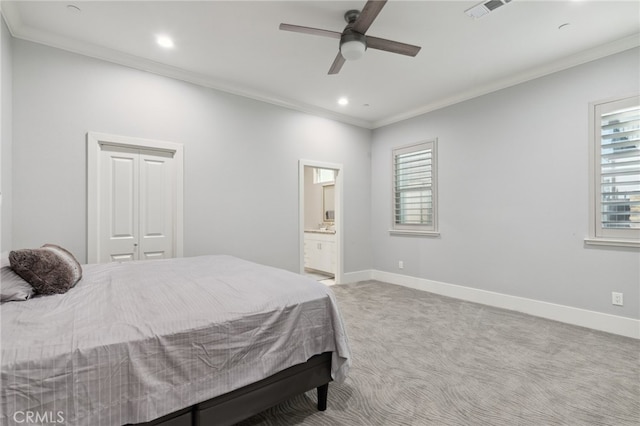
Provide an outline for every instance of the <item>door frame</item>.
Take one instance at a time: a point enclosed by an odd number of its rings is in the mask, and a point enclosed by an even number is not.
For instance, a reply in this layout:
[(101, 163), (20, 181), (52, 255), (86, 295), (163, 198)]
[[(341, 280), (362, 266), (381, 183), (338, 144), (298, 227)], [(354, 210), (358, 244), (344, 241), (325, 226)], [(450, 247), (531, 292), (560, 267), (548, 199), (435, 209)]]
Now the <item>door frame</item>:
[(305, 218), (304, 214), (305, 194), (305, 167), (310, 167), (337, 170), (335, 182), (335, 216), (334, 221), (336, 233), (336, 266), (335, 283), (340, 284), (343, 280), (343, 194), (344, 169), (342, 164), (303, 159), (299, 159), (299, 272), (304, 275), (304, 230)]
[(99, 228), (101, 208), (100, 203), (100, 154), (102, 145), (108, 145), (126, 148), (139, 149), (147, 149), (172, 153), (175, 161), (176, 179), (174, 238), (174, 249), (175, 257), (183, 257), (183, 227), (184, 221), (183, 217), (184, 185), (184, 151), (183, 144), (172, 142), (123, 136), (96, 132), (87, 132), (87, 263), (98, 263), (100, 256)]

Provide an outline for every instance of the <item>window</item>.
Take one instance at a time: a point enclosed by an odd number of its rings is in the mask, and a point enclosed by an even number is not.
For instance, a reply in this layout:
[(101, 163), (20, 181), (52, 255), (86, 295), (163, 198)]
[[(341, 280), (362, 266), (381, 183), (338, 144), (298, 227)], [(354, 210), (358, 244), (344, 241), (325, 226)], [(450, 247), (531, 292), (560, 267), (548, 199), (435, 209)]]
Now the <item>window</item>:
[(335, 180), (335, 171), (332, 169), (314, 168), (314, 184), (333, 183)]
[(393, 150), (393, 227), (392, 232), (401, 233), (420, 233), (437, 235), (437, 220), (436, 149), (437, 139), (413, 145), (399, 148)]
[(624, 99), (591, 104), (591, 188), (591, 223), (590, 236), (586, 243), (640, 247), (640, 96), (635, 96)]

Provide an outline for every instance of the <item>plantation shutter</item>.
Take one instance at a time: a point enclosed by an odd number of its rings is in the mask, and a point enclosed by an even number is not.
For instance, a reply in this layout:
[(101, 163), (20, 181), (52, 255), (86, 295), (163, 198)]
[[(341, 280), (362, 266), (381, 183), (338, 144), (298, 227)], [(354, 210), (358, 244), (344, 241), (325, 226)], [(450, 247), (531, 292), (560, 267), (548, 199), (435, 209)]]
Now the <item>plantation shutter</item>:
[(435, 230), (435, 142), (426, 142), (416, 145), (395, 149), (393, 153), (394, 199), (394, 229), (414, 230), (418, 231), (429, 230)]
[(601, 228), (627, 230), (640, 229), (640, 106), (635, 99), (635, 104), (617, 102), (601, 109), (599, 129), (600, 139), (600, 189), (599, 199)]

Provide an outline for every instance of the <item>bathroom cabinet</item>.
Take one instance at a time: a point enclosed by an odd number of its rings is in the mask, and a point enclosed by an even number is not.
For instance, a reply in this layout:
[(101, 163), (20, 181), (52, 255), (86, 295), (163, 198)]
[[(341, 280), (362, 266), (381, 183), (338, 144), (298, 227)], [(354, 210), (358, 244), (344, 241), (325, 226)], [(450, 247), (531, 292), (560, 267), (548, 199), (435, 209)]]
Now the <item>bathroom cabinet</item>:
[(306, 268), (335, 275), (336, 271), (336, 233), (305, 231), (304, 238), (304, 264)]

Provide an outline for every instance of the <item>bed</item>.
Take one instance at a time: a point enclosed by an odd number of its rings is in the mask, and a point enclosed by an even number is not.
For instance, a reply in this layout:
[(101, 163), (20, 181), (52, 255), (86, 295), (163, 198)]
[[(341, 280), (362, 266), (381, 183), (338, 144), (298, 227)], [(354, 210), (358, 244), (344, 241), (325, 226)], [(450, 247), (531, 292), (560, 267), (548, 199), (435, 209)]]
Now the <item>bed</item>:
[(326, 286), (296, 274), (229, 256), (199, 256), (199, 257), (136, 262), (82, 265), (82, 280), (65, 294), (36, 297), (24, 302), (3, 303), (1, 309), (1, 377), (0, 420), (2, 425), (25, 424), (28, 415), (39, 416), (42, 424), (86, 425), (90, 426), (135, 424), (172, 426), (233, 424), (294, 395), (316, 388), (318, 392), (318, 409), (325, 409), (328, 382), (345, 380), (351, 362), (348, 339), (333, 293)]

